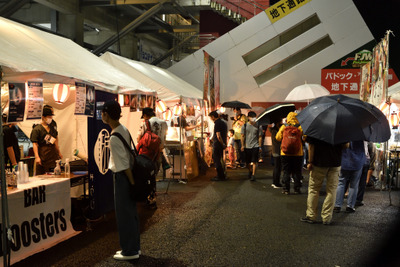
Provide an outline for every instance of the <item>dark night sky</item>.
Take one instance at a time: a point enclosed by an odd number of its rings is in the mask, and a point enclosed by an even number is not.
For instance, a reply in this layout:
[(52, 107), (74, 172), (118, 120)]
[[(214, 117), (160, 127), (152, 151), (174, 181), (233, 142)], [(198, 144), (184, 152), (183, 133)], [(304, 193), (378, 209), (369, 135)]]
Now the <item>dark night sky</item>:
[(392, 30), (394, 35), (390, 35), (389, 40), (389, 64), (391, 68), (393, 68), (397, 76), (400, 77), (400, 16), (397, 14), (400, 4), (398, 0), (381, 0), (377, 1), (371, 0), (352, 0), (358, 9), (374, 37), (377, 42), (378, 42), (384, 37), (387, 30)]

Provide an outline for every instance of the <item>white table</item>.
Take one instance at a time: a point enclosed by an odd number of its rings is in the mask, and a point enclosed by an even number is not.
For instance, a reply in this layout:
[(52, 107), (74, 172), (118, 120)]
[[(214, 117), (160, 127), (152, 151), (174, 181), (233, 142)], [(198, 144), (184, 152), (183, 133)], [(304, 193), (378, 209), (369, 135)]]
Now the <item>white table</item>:
[[(79, 233), (74, 230), (70, 221), (71, 209), (70, 182), (70, 178), (35, 178), (31, 177), (29, 182), (24, 184), (19, 184), (17, 189), (8, 189), (8, 196), (9, 216), (11, 228), (13, 232), (13, 236), (15, 241), (11, 248), (11, 264), (51, 247), (62, 241), (67, 239)], [(3, 267), (3, 260), (1, 256), (0, 263)]]

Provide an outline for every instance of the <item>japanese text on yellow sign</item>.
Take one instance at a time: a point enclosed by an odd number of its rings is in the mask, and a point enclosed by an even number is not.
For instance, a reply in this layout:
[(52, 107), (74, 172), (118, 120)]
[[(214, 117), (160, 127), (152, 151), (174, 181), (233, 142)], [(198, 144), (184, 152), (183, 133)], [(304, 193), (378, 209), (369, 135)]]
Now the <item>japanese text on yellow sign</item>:
[(297, 9), (311, 1), (312, 0), (282, 0), (265, 10), (265, 11), (269, 18), (271, 22), (272, 23), (273, 23), (284, 17)]

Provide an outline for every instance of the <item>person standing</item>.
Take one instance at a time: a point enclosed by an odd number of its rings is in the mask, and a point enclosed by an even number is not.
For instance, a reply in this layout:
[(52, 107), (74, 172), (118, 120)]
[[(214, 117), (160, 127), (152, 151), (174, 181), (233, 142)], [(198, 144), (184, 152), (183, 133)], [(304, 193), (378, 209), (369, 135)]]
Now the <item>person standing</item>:
[(159, 151), (160, 155), (155, 159), (156, 167), (156, 173), (152, 176), (151, 181), (153, 190), (148, 198), (147, 203), (151, 208), (157, 208), (156, 201), (156, 176), (159, 170), (164, 156), (162, 152), (164, 148), (165, 144), (168, 127), (166, 122), (156, 117), (153, 108), (146, 107), (142, 111), (142, 118), (143, 120), (139, 129), (137, 137), (137, 144), (143, 136), (147, 130), (149, 125), (152, 132), (156, 134), (161, 140)]
[(227, 133), (227, 125), (221, 119), (216, 111), (211, 111), (208, 116), (214, 123), (214, 131), (212, 141), (213, 153), (212, 157), (217, 171), (217, 176), (211, 179), (213, 181), (226, 181), (225, 169), (223, 159), (223, 154), (226, 147)]
[(121, 140), (116, 136), (111, 135), (119, 132), (129, 145), (131, 143), (129, 130), (119, 122), (121, 115), (121, 108), (118, 102), (114, 101), (109, 101), (104, 104), (101, 115), (103, 122), (111, 127), (110, 148), (109, 169), (113, 172), (114, 194), (115, 210), (121, 251), (117, 251), (113, 258), (117, 260), (129, 260), (138, 259), (140, 254), (140, 242), (139, 219), (138, 217), (136, 203), (131, 196), (130, 188), (134, 183), (133, 175), (131, 171), (131, 157), (130, 153), (125, 147)]
[(56, 127), (54, 127), (53, 118), (54, 114), (51, 106), (45, 105), (43, 108), (42, 116), (42, 120), (40, 124), (35, 125), (30, 135), (30, 139), (33, 144), (33, 149), (35, 157), (36, 169), (36, 175), (44, 174), (55, 168), (56, 164), (56, 160), (62, 159), (62, 155), (59, 148), (58, 139), (58, 132)]
[(346, 149), (346, 144), (332, 145), (323, 141), (307, 136), (306, 141), (309, 147), (307, 168), (310, 172), (309, 177), (309, 181), (307, 203), (306, 216), (300, 219), (303, 222), (316, 223), (317, 211), (319, 200), (319, 193), (325, 179), (326, 179), (326, 195), (322, 206), (321, 213), (323, 224), (328, 225), (331, 223), (334, 205), (336, 197), (336, 192), (342, 157), (342, 152), (345, 147)]
[(367, 182), (370, 178), (372, 174), (375, 169), (376, 151), (375, 145), (371, 142), (364, 141), (364, 144), (366, 156), (366, 161), (362, 169), (362, 173), (360, 178), (357, 196), (355, 206), (363, 206), (364, 204), (363, 200), (366, 186)]
[(282, 165), (281, 164), (281, 158), (280, 154), (281, 146), (281, 142), (276, 140), (276, 135), (282, 125), (282, 120), (275, 120), (277, 121), (273, 122), (273, 127), (270, 127), (269, 130), (271, 134), (272, 150), (273, 161), (274, 165), (273, 174), (273, 183), (270, 185), (274, 188), (281, 188), (282, 186), (281, 182), (280, 181)]
[(5, 168), (9, 164), (12, 169), (14, 169), (17, 165), (20, 160), (20, 152), (18, 142), (18, 140), (13, 129), (16, 126), (11, 123), (7, 123), (7, 114), (3, 113), (2, 117), (3, 127), (3, 133), (4, 137), (3, 142), (3, 146), (5, 149), (4, 154), (5, 158)]
[(364, 145), (364, 141), (352, 141), (347, 149), (343, 152), (342, 157), (342, 167), (340, 173), (335, 205), (334, 212), (340, 212), (344, 199), (346, 184), (349, 183), (349, 193), (347, 199), (347, 206), (345, 211), (348, 213), (355, 213), (355, 205), (357, 196), (358, 188), (363, 166), (366, 160), (365, 150)]
[(255, 120), (256, 118), (256, 112), (250, 111), (248, 115), (249, 122), (244, 125), (241, 130), (241, 150), (245, 152), (246, 165), (249, 171), (249, 178), (251, 181), (255, 181), (255, 174), (258, 162), (259, 156), (259, 152), (262, 148), (262, 136), (263, 134), (262, 127), (257, 124)]
[(241, 148), (241, 129), (244, 124), (248, 122), (246, 115), (242, 114), (240, 108), (234, 108), (235, 116), (233, 117), (233, 121), (232, 128), (235, 132), (234, 136), (235, 142), (235, 146), (237, 159), (236, 159), (240, 166), (240, 167), (244, 167), (245, 163), (245, 157), (244, 153)]
[(228, 151), (228, 156), (230, 164), (230, 166), (232, 169), (236, 169), (236, 165), (235, 148), (234, 131), (233, 129), (230, 129), (228, 133), (228, 147), (227, 145)]
[(302, 177), (303, 157), (303, 146), (302, 142), (303, 132), (301, 127), (296, 117), (298, 115), (294, 112), (290, 112), (287, 116), (286, 121), (287, 124), (282, 125), (276, 135), (276, 140), (281, 142), (281, 157), (283, 172), (283, 177), (284, 187), (282, 193), (287, 195), (290, 194), (290, 180), (292, 173), (294, 176), (294, 194), (300, 194), (301, 182)]

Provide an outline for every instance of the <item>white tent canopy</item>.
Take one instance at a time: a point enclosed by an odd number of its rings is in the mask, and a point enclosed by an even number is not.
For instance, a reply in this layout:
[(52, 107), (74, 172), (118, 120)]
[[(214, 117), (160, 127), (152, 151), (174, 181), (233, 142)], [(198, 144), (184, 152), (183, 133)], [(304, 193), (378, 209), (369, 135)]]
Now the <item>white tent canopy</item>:
[(109, 63), (121, 71), (137, 79), (148, 87), (157, 92), (158, 98), (167, 101), (179, 99), (181, 96), (201, 99), (203, 96), (200, 90), (177, 76), (166, 70), (149, 64), (132, 60), (107, 52), (101, 56), (101, 59)]
[(90, 83), (105, 90), (114, 91), (121, 89), (129, 89), (133, 91), (149, 92), (153, 92), (141, 83), (118, 70), (80, 46), (68, 39), (61, 37), (33, 28), (0, 17), (0, 65), (4, 73), (3, 81), (24, 82), (30, 79), (41, 79), (45, 82), (63, 83), (72, 84), (76, 81)]

